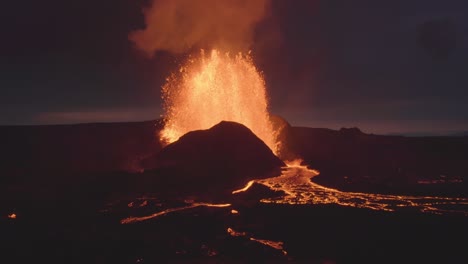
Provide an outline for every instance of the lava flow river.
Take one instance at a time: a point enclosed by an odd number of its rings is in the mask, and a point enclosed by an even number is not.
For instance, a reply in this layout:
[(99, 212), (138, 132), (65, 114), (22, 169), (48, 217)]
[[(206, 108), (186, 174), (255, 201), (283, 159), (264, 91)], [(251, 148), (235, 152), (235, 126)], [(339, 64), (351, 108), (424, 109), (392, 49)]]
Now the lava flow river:
[[(261, 199), (259, 203), (276, 204), (307, 205), (322, 205), (333, 204), (345, 207), (350, 207), (367, 209), (379, 211), (398, 211), (406, 208), (410, 210), (418, 211), (422, 213), (445, 214), (460, 214), (468, 216), (468, 198), (459, 198), (416, 196), (373, 194), (369, 193), (346, 192), (335, 189), (322, 186), (310, 180), (319, 174), (319, 172), (301, 165), (290, 164), (286, 167), (284, 167), (281, 176), (259, 180), (253, 180), (247, 183), (245, 187), (232, 192), (233, 196), (246, 191), (256, 183), (261, 184), (275, 191), (283, 191), (285, 195), (278, 197)], [(144, 216), (133, 216), (125, 218), (121, 220), (122, 225), (144, 221), (162, 216), (167, 214), (198, 207), (206, 207), (229, 208), (233, 206), (228, 203), (220, 204), (216, 204), (192, 201), (184, 201), (184, 205), (177, 207), (168, 207), (155, 213)], [(231, 236), (236, 237), (244, 237), (250, 240), (264, 245), (279, 251), (284, 255), (288, 254), (283, 247), (283, 242), (274, 240), (260, 239), (246, 232), (239, 232), (229, 227), (226, 232)], [(151, 198), (150, 197), (139, 198), (136, 202), (144, 200), (138, 207), (146, 206)], [(232, 207), (231, 214), (239, 214), (239, 212)], [(130, 202), (127, 207), (133, 207), (135, 202)]]
[[(334, 204), (358, 208), (365, 208), (374, 210), (393, 211), (405, 208), (409, 208), (418, 210), (422, 212), (427, 212), (439, 214), (450, 213), (460, 213), (468, 216), (468, 198), (458, 198), (419, 196), (391, 195), (364, 193), (339, 191), (339, 190), (322, 186), (310, 180), (319, 174), (319, 172), (301, 165), (288, 165), (280, 176), (261, 180), (256, 180), (255, 182), (262, 184), (273, 190), (283, 191), (287, 195), (280, 197), (263, 199), (259, 202), (266, 203), (295, 204)], [(252, 181), (247, 186), (252, 185)]]
[[(468, 198), (421, 196), (391, 195), (340, 191), (336, 189), (325, 187), (311, 181), (311, 179), (320, 173), (316, 170), (310, 169), (306, 166), (291, 164), (284, 168), (280, 176), (271, 178), (251, 181), (243, 188), (232, 192), (233, 196), (238, 193), (247, 191), (254, 183), (258, 183), (276, 191), (283, 191), (285, 195), (278, 197), (261, 199), (260, 203), (301, 205), (302, 204), (317, 205), (334, 204), (347, 207), (362, 208), (381, 211), (397, 211), (405, 208), (419, 211), (424, 213), (447, 214), (454, 213), (468, 216)], [(133, 217), (124, 218), (120, 223), (124, 224), (143, 221), (171, 213), (197, 207), (229, 207), (232, 205), (227, 203), (221, 204), (216, 204), (200, 202), (192, 202), (180, 207), (169, 208), (147, 216)]]

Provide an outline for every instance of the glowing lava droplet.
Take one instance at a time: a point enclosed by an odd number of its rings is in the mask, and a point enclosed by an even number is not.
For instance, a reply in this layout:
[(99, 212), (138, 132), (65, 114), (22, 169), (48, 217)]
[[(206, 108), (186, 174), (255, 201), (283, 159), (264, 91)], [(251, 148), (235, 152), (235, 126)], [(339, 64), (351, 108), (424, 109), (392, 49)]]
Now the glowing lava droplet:
[(189, 59), (186, 65), (182, 67), (178, 73), (173, 75), (167, 79), (167, 83), (162, 88), (165, 112), (165, 127), (161, 132), (162, 139), (168, 143), (174, 142), (186, 133), (194, 130), (207, 129), (222, 121), (232, 121), (240, 123), (247, 127), (262, 140), (276, 153), (277, 148), (276, 137), (269, 117), (265, 83), (263, 78), (254, 65), (251, 56), (240, 53), (234, 56), (214, 50), (208, 55), (202, 50), (199, 57)]

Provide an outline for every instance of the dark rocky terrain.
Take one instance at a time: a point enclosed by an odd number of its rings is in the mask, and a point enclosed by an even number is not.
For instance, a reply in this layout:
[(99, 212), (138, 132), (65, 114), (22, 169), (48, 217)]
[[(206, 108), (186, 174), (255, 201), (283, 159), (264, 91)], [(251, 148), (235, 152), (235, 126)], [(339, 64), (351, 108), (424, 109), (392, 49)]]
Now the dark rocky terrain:
[(103, 123), (67, 125), (33, 126), (0, 126), (0, 166), (7, 175), (20, 175), (32, 172), (80, 172), (127, 171), (131, 172), (141, 170), (140, 160), (160, 150), (162, 147), (157, 137), (157, 132), (161, 129), (162, 125), (160, 121), (150, 121), (146, 122), (122, 123)]
[[(266, 176), (267, 172), (282, 165), (246, 132), (240, 138), (254, 141), (242, 147), (236, 140), (226, 150), (215, 141), (236, 136), (224, 135), (203, 140), (194, 132), (186, 138), (190, 143), (186, 146), (180, 142), (164, 151), (156, 136), (161, 122), (121, 123), (26, 127), (0, 127), (0, 134), (0, 228), (2, 247), (0, 262), (5, 263), (238, 263), (283, 263), (355, 263), (359, 262), (386, 263), (404, 262), (429, 263), (464, 263), (468, 257), (465, 249), (468, 223), (466, 216), (425, 214), (412, 211), (386, 212), (327, 205), (290, 205), (262, 204), (257, 201), (263, 197), (280, 195), (256, 184), (247, 192), (229, 196), (211, 196), (222, 184), (210, 185), (212, 177), (218, 176), (218, 171), (230, 166), (238, 166), (247, 171), (252, 168), (251, 157), (237, 156), (236, 147), (242, 152), (255, 145), (253, 154), (262, 156), (266, 165), (252, 170), (245, 181), (257, 174)], [(430, 193), (466, 197), (467, 137), (408, 138), (399, 136), (381, 136), (365, 134), (356, 129), (329, 130), (286, 126), (282, 137), (288, 150), (281, 153), (283, 158), (301, 157), (309, 165), (322, 173), (313, 180), (339, 189), (375, 192), (425, 194)], [(177, 177), (186, 181), (190, 176), (181, 173), (159, 178), (175, 168), (164, 171), (162, 164), (182, 163), (193, 176), (214, 158), (209, 149), (192, 146), (212, 140), (213, 150), (234, 155), (222, 167), (214, 168), (200, 186), (193, 182), (181, 184)], [(179, 208), (190, 204), (191, 200), (204, 201), (229, 202), (232, 206), (224, 208), (197, 207), (168, 214), (151, 220), (122, 225), (121, 220), (130, 216), (145, 216), (170, 208)], [(283, 242), (287, 256), (279, 250), (257, 242), (250, 238)], [(244, 235), (232, 236), (227, 231), (229, 227)], [(238, 171), (225, 172), (233, 178)], [(233, 186), (240, 184), (237, 180), (227, 183)], [(197, 164), (191, 164), (192, 158), (197, 158)], [(17, 218), (8, 218), (14, 212)], [(201, 190), (187, 193), (191, 189)]]
[(207, 130), (192, 131), (183, 136), (177, 141), (164, 147), (160, 152), (155, 153), (155, 156), (144, 161), (145, 164), (155, 164), (150, 166), (156, 168), (146, 173), (158, 175), (171, 180), (166, 180), (164, 184), (170, 184), (176, 189), (188, 187), (187, 191), (210, 192), (220, 191), (229, 194), (235, 189), (242, 188), (250, 180), (277, 176), (281, 174), (281, 167), (286, 165), (256, 136), (246, 127), (237, 123), (224, 121)]
[(468, 137), (464, 136), (444, 137), (413, 137), (376, 135), (363, 133), (357, 128), (343, 128), (337, 131), (323, 128), (287, 127), (282, 135), (287, 151), (284, 156), (288, 158), (300, 157), (311, 167), (320, 170), (320, 175), (313, 180), (325, 186), (337, 188), (341, 190), (384, 193), (468, 197)]
[[(284, 160), (298, 158), (302, 158), (305, 163), (321, 172), (314, 180), (324, 185), (344, 190), (387, 193), (414, 193), (451, 196), (468, 196), (468, 136), (438, 137), (420, 137), (386, 136), (366, 134), (355, 128), (344, 128), (340, 130), (317, 128), (293, 127), (277, 116), (275, 122), (277, 127), (285, 127), (280, 137), (284, 147), (279, 156)], [(156, 135), (162, 126), (160, 120), (147, 122), (42, 126), (28, 126), (0, 127), (0, 166), (4, 174), (0, 182), (17, 182), (31, 173), (45, 172), (49, 175), (64, 173), (99, 172), (136, 172), (155, 168), (154, 157), (162, 147)]]

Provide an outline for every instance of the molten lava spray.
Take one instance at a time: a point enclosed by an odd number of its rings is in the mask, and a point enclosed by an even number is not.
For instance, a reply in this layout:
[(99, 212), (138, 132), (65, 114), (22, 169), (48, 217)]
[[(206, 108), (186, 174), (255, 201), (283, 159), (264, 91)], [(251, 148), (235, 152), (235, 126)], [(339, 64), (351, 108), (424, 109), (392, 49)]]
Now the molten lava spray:
[[(207, 47), (220, 49), (191, 57), (179, 71), (168, 78), (163, 90), (166, 126), (161, 134), (163, 140), (169, 143), (175, 141), (184, 134), (194, 130), (207, 129), (222, 121), (235, 121), (248, 127), (276, 153), (276, 137), (273, 131), (267, 110), (267, 102), (264, 80), (254, 65), (250, 56), (243, 53), (249, 50), (253, 42), (256, 26), (269, 12), (270, 0), (206, 0), (200, 1), (178, 0), (150, 0), (150, 5), (143, 9), (146, 27), (129, 33), (129, 39), (141, 50), (145, 51), (150, 57), (157, 51), (167, 51), (173, 53), (183, 53), (201, 47)], [(229, 54), (218, 50), (237, 52)]]
[(181, 68), (179, 72), (169, 77), (162, 90), (166, 114), (165, 118), (166, 124), (161, 133), (162, 138), (169, 143), (177, 140), (186, 133), (194, 130), (207, 129), (222, 121), (233, 121), (245, 125), (276, 153), (276, 137), (270, 121), (264, 80), (254, 65), (250, 56), (239, 53), (233, 56), (213, 49), (208, 55), (203, 50), (198, 57), (189, 59), (186, 65)]

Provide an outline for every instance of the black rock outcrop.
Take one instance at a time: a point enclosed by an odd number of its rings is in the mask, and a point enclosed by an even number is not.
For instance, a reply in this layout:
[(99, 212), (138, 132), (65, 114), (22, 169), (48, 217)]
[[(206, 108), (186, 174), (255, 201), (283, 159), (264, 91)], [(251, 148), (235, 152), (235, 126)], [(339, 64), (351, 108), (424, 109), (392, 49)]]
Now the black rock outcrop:
[(209, 129), (193, 131), (186, 134), (177, 141), (168, 145), (159, 152), (155, 158), (156, 169), (154, 170), (160, 176), (165, 177), (167, 182), (178, 186), (183, 185), (188, 188), (195, 187), (199, 190), (211, 191), (212, 189), (221, 190), (233, 190), (246, 184), (249, 180), (269, 177), (279, 175), (281, 167), (286, 165), (277, 157), (273, 153), (266, 144), (262, 141), (248, 128), (238, 123), (223, 121)]

